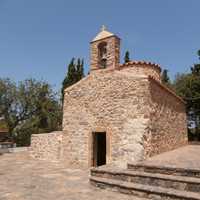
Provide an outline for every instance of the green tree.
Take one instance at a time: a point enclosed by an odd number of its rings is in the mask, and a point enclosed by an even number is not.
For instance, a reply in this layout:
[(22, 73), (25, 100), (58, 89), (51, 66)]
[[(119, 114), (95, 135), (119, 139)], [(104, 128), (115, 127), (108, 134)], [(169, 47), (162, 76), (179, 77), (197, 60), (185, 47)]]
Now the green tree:
[(124, 63), (126, 63), (130, 61), (130, 58), (129, 51), (126, 51), (125, 54), (124, 59)]
[(16, 111), (18, 106), (17, 95), (17, 91), (16, 84), (9, 79), (0, 79), (0, 116), (6, 121), (10, 135), (10, 137), (12, 133), (14, 128), (15, 128), (18, 123), (18, 122), (21, 117)]
[(170, 79), (168, 75), (168, 70), (166, 69), (164, 69), (162, 73), (161, 78), (162, 83), (166, 85), (170, 84)]
[(74, 62), (75, 61), (75, 57), (74, 59), (73, 57), (68, 67), (68, 70), (66, 82), (66, 87), (68, 87), (74, 84), (75, 83), (77, 78), (76, 79), (77, 74), (76, 70), (76, 66)]
[(70, 64), (68, 65), (68, 69), (67, 74), (64, 79), (62, 83), (62, 90), (61, 88), (62, 98), (61, 96), (63, 102), (64, 96), (64, 90), (68, 87), (74, 84), (75, 83), (76, 71), (75, 65), (74, 62), (75, 58), (72, 58)]
[(79, 57), (77, 60), (76, 69), (76, 74), (77, 72), (76, 76), (76, 80), (77, 82), (83, 78), (84, 76), (84, 62), (83, 58), (82, 61)]
[(200, 63), (198, 64), (194, 64), (194, 65), (191, 69), (191, 79), (190, 81), (191, 95), (188, 99), (188, 101), (190, 108), (192, 111), (192, 113), (195, 125), (195, 132), (198, 136), (199, 141), (200, 139)]
[(61, 105), (56, 94), (48, 83), (41, 81), (37, 81), (33, 79), (29, 79), (21, 82), (17, 85), (8, 79), (0, 79), (0, 116), (2, 116), (7, 124), (9, 131), (10, 137), (16, 141), (18, 145), (22, 146), (30, 144), (30, 138), (31, 134), (35, 133), (48, 132), (54, 131), (60, 129), (61, 125), (62, 118)]
[(64, 79), (62, 85), (61, 94), (62, 92), (62, 101), (63, 103), (64, 95), (64, 90), (68, 87), (74, 84), (80, 80), (84, 77), (84, 62), (82, 58), (82, 61), (79, 57), (77, 60), (77, 62), (75, 62), (75, 58), (72, 58), (72, 59), (69, 65), (68, 64), (68, 69), (67, 74)]
[[(200, 77), (200, 63), (197, 63), (196, 65), (195, 63), (193, 67), (191, 67), (191, 71), (194, 76), (199, 77)], [(199, 61), (200, 59), (200, 49), (197, 53), (198, 57), (199, 55)]]
[(0, 119), (0, 130), (7, 130), (8, 128), (6, 123), (4, 119), (2, 119), (4, 118)]
[[(200, 64), (194, 64), (193, 68), (192, 66), (191, 68), (191, 72), (187, 74), (184, 74), (176, 76), (174, 83), (174, 87), (178, 95), (182, 96), (182, 97), (186, 102), (187, 109), (187, 113), (189, 128), (194, 130), (195, 137), (199, 140), (200, 140)], [(198, 51), (198, 57), (200, 52), (200, 51)]]

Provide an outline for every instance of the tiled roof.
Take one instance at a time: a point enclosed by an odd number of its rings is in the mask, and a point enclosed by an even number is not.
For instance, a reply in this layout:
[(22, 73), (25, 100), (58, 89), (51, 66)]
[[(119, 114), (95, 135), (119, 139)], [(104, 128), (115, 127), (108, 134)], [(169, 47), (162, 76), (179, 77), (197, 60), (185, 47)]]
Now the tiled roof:
[(144, 61), (131, 61), (120, 65), (119, 67), (121, 68), (126, 67), (133, 65), (145, 65), (155, 67), (159, 69), (161, 72), (161, 68), (160, 65), (159, 65), (155, 63)]
[(105, 26), (102, 26), (101, 30), (97, 35), (92, 41), (92, 42), (106, 38), (112, 36), (114, 36), (114, 34), (106, 30)]

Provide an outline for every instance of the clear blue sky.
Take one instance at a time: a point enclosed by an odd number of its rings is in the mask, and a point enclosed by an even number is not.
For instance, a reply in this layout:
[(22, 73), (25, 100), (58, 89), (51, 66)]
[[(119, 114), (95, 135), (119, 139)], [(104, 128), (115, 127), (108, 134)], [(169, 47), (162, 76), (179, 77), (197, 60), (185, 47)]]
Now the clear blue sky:
[(16, 81), (31, 77), (48, 81), (58, 90), (68, 68), (66, 66), (72, 57), (81, 57), (85, 59), (86, 72), (89, 66), (89, 43), (98, 32), (102, 24), (106, 25), (110, 31), (116, 34), (122, 39), (121, 48), (121, 57), (123, 58), (125, 50), (130, 50), (131, 59), (152, 61), (158, 63), (164, 68), (168, 69), (172, 78), (178, 72), (187, 72), (192, 64), (197, 61), (196, 53), (200, 46), (200, 0), (125, 0), (121, 1), (113, 0), (14, 0), (0, 0), (0, 77), (10, 77)]

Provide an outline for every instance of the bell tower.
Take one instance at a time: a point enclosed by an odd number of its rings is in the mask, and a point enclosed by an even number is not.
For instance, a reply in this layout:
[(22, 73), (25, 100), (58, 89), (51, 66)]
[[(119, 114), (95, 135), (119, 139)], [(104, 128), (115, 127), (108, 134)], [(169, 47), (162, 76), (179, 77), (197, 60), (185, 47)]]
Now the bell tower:
[(102, 26), (100, 33), (98, 33), (96, 37), (91, 41), (90, 46), (90, 69), (91, 71), (101, 69), (112, 69), (117, 68), (120, 62), (120, 38), (108, 31), (107, 31), (105, 26)]

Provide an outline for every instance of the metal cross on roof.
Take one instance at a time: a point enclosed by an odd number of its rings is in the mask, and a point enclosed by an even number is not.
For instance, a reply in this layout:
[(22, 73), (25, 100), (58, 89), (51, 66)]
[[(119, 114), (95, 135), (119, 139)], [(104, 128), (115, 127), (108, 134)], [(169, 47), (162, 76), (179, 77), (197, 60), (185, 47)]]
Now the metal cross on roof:
[(102, 25), (101, 30), (101, 31), (105, 31), (106, 30), (106, 26), (104, 25)]

